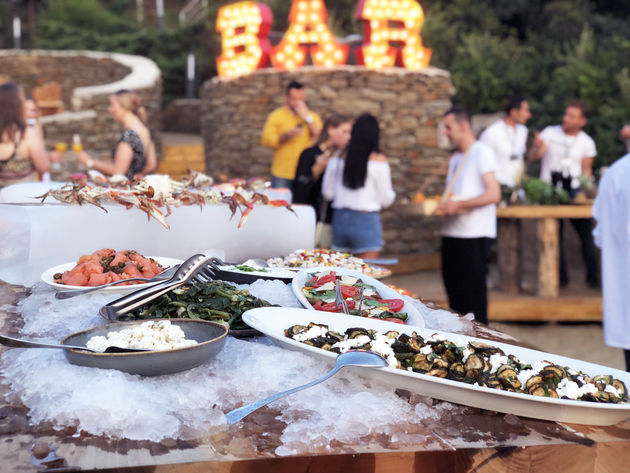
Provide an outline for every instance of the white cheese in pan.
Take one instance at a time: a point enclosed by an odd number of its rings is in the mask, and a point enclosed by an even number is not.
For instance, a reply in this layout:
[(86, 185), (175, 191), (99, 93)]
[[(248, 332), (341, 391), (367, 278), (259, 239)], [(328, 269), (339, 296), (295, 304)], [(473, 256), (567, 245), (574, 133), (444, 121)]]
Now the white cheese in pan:
[(97, 336), (91, 337), (86, 344), (86, 347), (103, 353), (108, 346), (115, 346), (123, 348), (159, 350), (167, 350), (196, 345), (198, 342), (194, 340), (186, 339), (185, 333), (179, 326), (173, 325), (167, 320), (159, 321), (148, 321), (132, 328), (124, 329), (118, 332), (114, 331), (107, 334), (107, 337), (101, 336)]

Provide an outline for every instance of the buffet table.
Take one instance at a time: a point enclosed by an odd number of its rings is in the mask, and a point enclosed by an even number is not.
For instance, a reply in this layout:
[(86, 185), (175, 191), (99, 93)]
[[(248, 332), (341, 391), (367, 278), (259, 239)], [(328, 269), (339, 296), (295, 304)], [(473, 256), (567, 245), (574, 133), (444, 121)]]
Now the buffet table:
[(559, 290), (559, 238), (558, 233), (559, 219), (568, 218), (592, 218), (592, 205), (560, 205), (556, 206), (538, 205), (515, 205), (497, 208), (498, 230), (497, 245), (498, 263), (500, 275), (499, 286), (502, 292), (513, 293), (519, 292), (520, 286), (521, 267), (519, 246), (520, 240), (520, 219), (536, 219), (537, 229), (537, 239), (536, 246), (538, 258), (537, 265), (537, 283), (536, 296), (543, 298), (557, 298)]
[[(416, 472), (434, 472), (451, 471), (466, 472), (525, 471), (532, 473), (554, 471), (623, 471), (630, 442), (630, 423), (626, 421), (615, 426), (601, 427), (569, 425), (502, 414), (433, 400), (416, 394), (397, 391), (398, 403), (409, 407), (410, 419), (386, 420), (388, 428), (365, 428), (358, 419), (353, 433), (349, 423), (330, 440), (330, 432), (296, 432), (295, 425), (321, 424), (322, 413), (318, 411), (317, 397), (301, 398), (313, 401), (312, 408), (304, 408), (288, 417), (281, 404), (271, 405), (256, 412), (242, 422), (231, 426), (216, 422), (206, 430), (180, 428), (178, 438), (162, 438), (158, 440), (132, 440), (133, 431), (124, 429), (120, 435), (95, 435), (73, 426), (60, 427), (62, 420), (34, 423), (32, 419), (42, 415), (25, 406), (4, 377), (0, 378), (0, 389), (4, 395), (0, 403), (0, 464), (9, 471), (59, 471), (97, 469), (110, 469), (117, 471), (194, 472), (200, 471), (235, 472)], [(25, 321), (15, 306), (30, 293), (27, 288), (0, 283), (0, 332), (14, 336), (27, 327), (34, 333), (33, 320)], [(270, 345), (262, 338), (249, 341), (228, 341), (231, 350), (276, 351), (280, 359), (290, 353)], [(330, 391), (333, 398), (328, 400), (342, 406), (352, 390), (353, 376), (345, 376), (325, 383), (334, 383), (340, 391)], [(462, 319), (462, 333), (506, 342), (507, 336)], [(122, 407), (112, 391), (111, 396), (105, 396), (99, 415), (103, 418)], [(193, 383), (178, 390), (185, 401), (195, 402), (198, 387)], [(30, 311), (48, 295), (37, 287), (32, 290), (40, 299), (30, 302)], [(16, 366), (6, 367), (7, 360), (20, 360), (19, 349), (13, 358), (3, 355), (3, 373)], [(146, 381), (153, 388), (171, 380), (164, 377)], [(363, 395), (386, 393), (372, 386)], [(245, 357), (252, 370), (256, 371), (255, 359)], [(256, 384), (256, 379), (248, 378), (243, 385)], [(129, 417), (126, 429), (132, 429), (134, 419)], [(365, 411), (365, 418), (374, 418), (375, 414)], [(348, 403), (340, 412), (354, 408)], [(55, 399), (59, 403), (73, 402), (66, 399)], [(36, 365), (27, 369), (46, 369)], [(104, 371), (102, 376), (115, 380)], [(155, 416), (161, 415), (157, 406)]]

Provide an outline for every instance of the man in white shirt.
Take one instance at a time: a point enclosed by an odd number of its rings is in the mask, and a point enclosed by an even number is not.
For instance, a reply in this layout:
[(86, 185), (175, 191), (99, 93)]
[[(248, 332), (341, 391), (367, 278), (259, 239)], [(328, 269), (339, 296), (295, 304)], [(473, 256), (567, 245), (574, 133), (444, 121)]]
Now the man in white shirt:
[[(589, 112), (587, 106), (581, 100), (576, 100), (568, 104), (561, 125), (548, 126), (539, 134), (535, 132), (532, 150), (530, 155), (531, 159), (541, 159), (541, 178), (552, 185), (564, 188), (572, 198), (580, 188), (579, 178), (582, 174), (591, 178), (594, 158), (597, 153), (595, 143), (592, 138), (582, 130), (587, 121)], [(592, 219), (570, 219), (581, 241), (583, 258), (585, 262), (587, 273), (586, 279), (589, 286), (595, 288), (599, 287), (599, 276), (593, 239), (591, 234), (592, 226)], [(568, 277), (564, 252), (563, 237), (563, 225), (561, 220), (560, 225), (560, 285), (565, 287), (568, 283)]]
[(495, 155), (497, 162), (497, 169), (496, 176), (499, 183), (514, 188), (518, 183), (523, 172), (524, 160), (523, 158), (526, 152), (528, 131), (525, 124), (531, 117), (529, 103), (520, 95), (515, 95), (510, 98), (506, 108), (506, 116), (492, 124), (481, 133), (479, 140), (491, 148)]
[(487, 324), (487, 295), (486, 280), (491, 242), (496, 236), (496, 205), (501, 197), (500, 186), (496, 177), (496, 161), (493, 152), (484, 144), (475, 140), (471, 125), (470, 116), (464, 107), (454, 106), (444, 115), (443, 123), (446, 135), (456, 151), (450, 159), (447, 177), (445, 197), (435, 213), (445, 216), (442, 229), (442, 273), (450, 307), (460, 313), (473, 312), (477, 320)]
[(630, 226), (630, 171), (630, 154), (627, 154), (612, 165), (600, 180), (598, 195), (593, 206), (593, 215), (598, 223), (593, 232), (595, 241), (602, 251), (603, 321), (605, 342), (607, 345), (624, 349), (626, 362), (626, 369), (630, 371), (630, 291), (630, 234), (628, 230)]

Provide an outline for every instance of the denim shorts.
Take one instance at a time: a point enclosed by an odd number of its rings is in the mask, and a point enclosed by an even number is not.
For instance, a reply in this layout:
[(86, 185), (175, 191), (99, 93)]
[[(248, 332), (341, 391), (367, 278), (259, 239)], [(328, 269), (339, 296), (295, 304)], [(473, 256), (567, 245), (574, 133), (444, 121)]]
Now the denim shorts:
[(383, 246), (381, 221), (379, 212), (364, 212), (347, 209), (334, 209), (332, 221), (333, 235), (333, 242), (332, 249), (338, 251), (357, 253), (361, 253), (371, 251), (380, 251)]
[(275, 189), (282, 188), (288, 188), (289, 190), (292, 188), (293, 180), (284, 178), (280, 178), (273, 175), (271, 177), (271, 188)]

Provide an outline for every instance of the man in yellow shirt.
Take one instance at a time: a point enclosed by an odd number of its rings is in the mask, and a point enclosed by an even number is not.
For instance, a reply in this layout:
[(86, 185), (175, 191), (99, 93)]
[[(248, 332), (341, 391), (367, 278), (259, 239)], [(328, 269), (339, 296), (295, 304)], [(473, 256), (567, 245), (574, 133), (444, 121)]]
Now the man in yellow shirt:
[(271, 171), (272, 179), (271, 184), (273, 188), (290, 188), (295, 175), (300, 154), (305, 149), (317, 138), (321, 130), (322, 124), (321, 118), (309, 109), (305, 101), (306, 91), (301, 83), (294, 81), (287, 85), (285, 96), (286, 105), (275, 110), (268, 116), (262, 134), (262, 145), (274, 149)]

